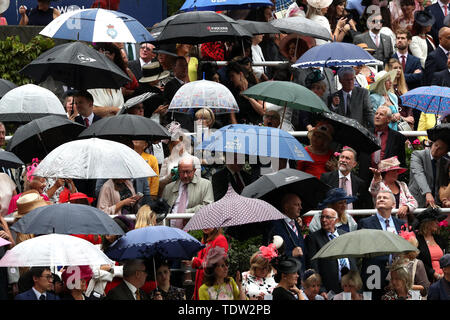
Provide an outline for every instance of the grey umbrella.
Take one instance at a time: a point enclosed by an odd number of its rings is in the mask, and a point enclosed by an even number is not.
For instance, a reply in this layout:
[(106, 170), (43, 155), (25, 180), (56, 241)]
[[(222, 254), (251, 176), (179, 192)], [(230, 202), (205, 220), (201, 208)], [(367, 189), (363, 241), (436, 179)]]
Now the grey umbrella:
[(319, 24), (311, 20), (300, 16), (296, 16), (292, 17), (270, 20), (272, 21), (268, 22), (281, 31), (285, 33), (295, 33), (300, 35), (312, 37), (325, 40), (332, 40), (330, 32), (325, 28)]
[(244, 20), (236, 20), (237, 22), (253, 35), (264, 34), (277, 34), (282, 32), (267, 22), (258, 21)]
[(12, 230), (26, 234), (49, 234), (53, 233), (64, 234), (83, 234), (106, 235), (123, 235), (124, 233), (117, 223), (107, 214), (96, 208), (91, 206), (80, 204), (62, 203), (64, 204), (56, 204), (40, 207), (33, 210), (28, 213), (17, 222), (11, 226)]

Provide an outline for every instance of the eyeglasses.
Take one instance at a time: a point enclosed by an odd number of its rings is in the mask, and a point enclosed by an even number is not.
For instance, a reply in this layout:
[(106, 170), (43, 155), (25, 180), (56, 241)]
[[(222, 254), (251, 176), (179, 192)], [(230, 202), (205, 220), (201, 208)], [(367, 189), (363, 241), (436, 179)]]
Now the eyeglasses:
[(48, 281), (52, 282), (53, 280), (53, 275), (47, 275), (43, 276), (39, 276), (42, 278), (46, 278)]
[(180, 175), (185, 174), (190, 174), (195, 170), (185, 170), (183, 171), (179, 171), (179, 173)]
[(334, 220), (337, 218), (332, 216), (321, 215), (320, 218), (323, 219), (330, 220)]

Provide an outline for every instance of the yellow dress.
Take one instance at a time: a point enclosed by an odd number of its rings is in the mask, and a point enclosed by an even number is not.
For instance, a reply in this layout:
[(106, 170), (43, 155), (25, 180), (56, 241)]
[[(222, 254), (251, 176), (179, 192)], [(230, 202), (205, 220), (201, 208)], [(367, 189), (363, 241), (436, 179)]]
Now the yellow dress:
[(144, 151), (141, 155), (143, 158), (150, 166), (157, 175), (157, 176), (152, 177), (148, 177), (148, 181), (150, 190), (150, 195), (152, 196), (156, 196), (158, 195), (159, 185), (159, 170), (157, 158), (154, 156), (145, 152)]
[[(436, 124), (436, 115), (434, 114), (427, 114), (422, 112), (420, 116), (418, 125), (417, 130), (420, 131), (425, 131), (428, 129), (433, 128)], [(428, 137), (426, 136), (419, 136), (418, 138), (422, 143), (424, 139), (428, 139)]]
[(198, 80), (197, 79), (198, 60), (196, 57), (190, 57), (188, 65), (188, 72), (189, 80), (190, 82)]

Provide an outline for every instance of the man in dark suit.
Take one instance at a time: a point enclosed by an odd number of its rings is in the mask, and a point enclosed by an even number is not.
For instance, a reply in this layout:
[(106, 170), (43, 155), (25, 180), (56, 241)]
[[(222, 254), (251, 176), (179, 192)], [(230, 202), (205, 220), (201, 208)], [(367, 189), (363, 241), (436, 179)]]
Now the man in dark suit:
[(450, 300), (450, 293), (448, 289), (450, 281), (450, 254), (448, 253), (441, 257), (439, 261), (440, 267), (443, 271), (444, 275), (441, 279), (433, 283), (430, 287), (428, 293), (427, 300)]
[(306, 249), (302, 233), (301, 232), (301, 226), (299, 223), (300, 212), (302, 208), (301, 204), (302, 202), (298, 195), (290, 193), (283, 196), (281, 200), (281, 206), (280, 211), (287, 217), (283, 219), (271, 221), (267, 237), (265, 242), (272, 242), (273, 236), (277, 235), (283, 238), (285, 248), (283, 253), (288, 256), (296, 258), (301, 264), (301, 268), (299, 272), (302, 273), (305, 271), (305, 261)]
[(123, 266), (123, 281), (117, 286), (109, 291), (104, 300), (149, 300), (149, 298), (145, 291), (140, 288), (145, 284), (147, 275), (147, 271), (143, 260), (137, 259), (131, 260), (126, 260)]
[(334, 293), (338, 293), (342, 291), (340, 283), (342, 268), (357, 270), (356, 260), (352, 258), (330, 259), (311, 259), (324, 245), (333, 239), (347, 232), (346, 231), (338, 229), (335, 226), (338, 215), (336, 211), (330, 208), (323, 209), (320, 217), (321, 229), (308, 235), (305, 240), (308, 255), (306, 260), (307, 264), (307, 268), (312, 268), (318, 272), (322, 279), (322, 285), (327, 293), (331, 289)]
[(444, 25), (444, 20), (448, 13), (450, 13), (449, 8), (449, 0), (440, 0), (425, 8), (425, 10), (429, 13), (434, 16), (435, 20), (434, 24), (432, 26), (430, 33), (433, 38), (434, 42), (437, 46), (440, 42), (441, 40), (438, 34), (439, 34), (440, 30)]
[(381, 14), (374, 14), (372, 20), (368, 18), (368, 23), (369, 31), (355, 36), (353, 42), (355, 44), (366, 43), (368, 47), (375, 50), (375, 51), (372, 55), (377, 59), (381, 61), (386, 64), (393, 54), (393, 50), (392, 43), (389, 36), (380, 33), (383, 23)]
[[(401, 226), (407, 222), (396, 218), (391, 215), (392, 209), (394, 209), (396, 202), (395, 197), (390, 191), (381, 191), (377, 194), (375, 206), (377, 210), (376, 214), (366, 218), (360, 219), (358, 223), (358, 229), (372, 229), (383, 230), (399, 234), (401, 230)], [(365, 288), (373, 292), (373, 300), (379, 300), (384, 292), (384, 288), (388, 285), (386, 278), (388, 274), (388, 269), (385, 267), (392, 262), (392, 257), (389, 255), (385, 255), (372, 258), (364, 258), (362, 263), (361, 274)]]
[(440, 43), (435, 50), (428, 54), (425, 64), (423, 80), (422, 86), (428, 86), (431, 84), (434, 74), (440, 71), (448, 69), (447, 62), (448, 53), (450, 49), (450, 27), (442, 27), (439, 31), (439, 39)]
[(373, 130), (374, 126), (373, 121), (373, 109), (369, 97), (369, 93), (367, 89), (359, 87), (355, 87), (354, 83), (355, 81), (355, 72), (353, 68), (341, 68), (338, 72), (339, 80), (342, 85), (342, 89), (336, 92), (330, 102), (330, 110), (347, 117), (354, 119), (369, 130)]
[(129, 61), (128, 64), (129, 69), (132, 71), (138, 81), (142, 76), (142, 67), (147, 64), (152, 62), (156, 57), (156, 54), (152, 51), (155, 47), (154, 45), (150, 43), (145, 42), (140, 44), (139, 51), (139, 59)]
[(93, 123), (101, 119), (101, 117), (93, 113), (93, 101), (94, 101), (93, 97), (89, 92), (85, 91), (79, 91), (74, 94), (74, 103), (78, 111), (79, 115), (74, 118), (74, 121), (87, 127), (89, 127)]
[(447, 69), (445, 69), (439, 72), (436, 72), (433, 76), (431, 85), (434, 85), (446, 87), (450, 87), (450, 54), (449, 57), (447, 59)]
[[(354, 149), (347, 147), (340, 152), (338, 163), (338, 170), (324, 173), (321, 175), (320, 180), (327, 184), (332, 188), (342, 188), (347, 191), (347, 195), (351, 196), (355, 196), (359, 199), (353, 203), (348, 205), (348, 209), (358, 209), (371, 208), (373, 207), (370, 195), (368, 191), (368, 184), (351, 171), (355, 168), (357, 164), (356, 157), (357, 159), (357, 154)], [(346, 185), (350, 185), (351, 187), (347, 189)]]
[(52, 289), (53, 276), (49, 267), (31, 267), (30, 271), (33, 283), (33, 287), (26, 291), (15, 296), (15, 300), (60, 300), (60, 298), (49, 291)]
[(423, 71), (421, 64), (420, 59), (408, 53), (409, 46), (412, 40), (412, 36), (410, 32), (406, 29), (398, 29), (396, 32), (396, 45), (397, 51), (394, 53), (393, 58), (398, 59), (402, 65), (403, 70), (406, 82), (409, 90), (411, 90), (417, 87), (421, 86), (422, 81)]

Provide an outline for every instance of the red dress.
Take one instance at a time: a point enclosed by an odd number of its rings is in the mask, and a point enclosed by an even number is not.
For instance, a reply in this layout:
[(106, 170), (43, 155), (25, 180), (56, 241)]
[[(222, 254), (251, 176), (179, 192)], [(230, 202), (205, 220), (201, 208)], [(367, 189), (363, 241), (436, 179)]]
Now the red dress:
[(313, 154), (310, 150), (310, 146), (308, 146), (304, 148), (308, 153), (314, 162), (304, 161), (301, 160), (297, 162), (297, 169), (299, 170), (313, 175), (320, 179), (322, 173), (323, 173), (327, 172), (325, 164), (329, 161), (333, 154), (333, 151), (330, 150), (327, 154), (323, 155), (319, 155)]
[(224, 235), (219, 234), (215, 239), (207, 243), (205, 248), (203, 248), (193, 260), (192, 265), (193, 268), (197, 269), (195, 279), (195, 284), (193, 300), (199, 300), (198, 291), (200, 287), (203, 283), (204, 271), (202, 267), (202, 262), (203, 264), (204, 259), (211, 248), (218, 246), (224, 248), (226, 253), (228, 250), (228, 243)]

